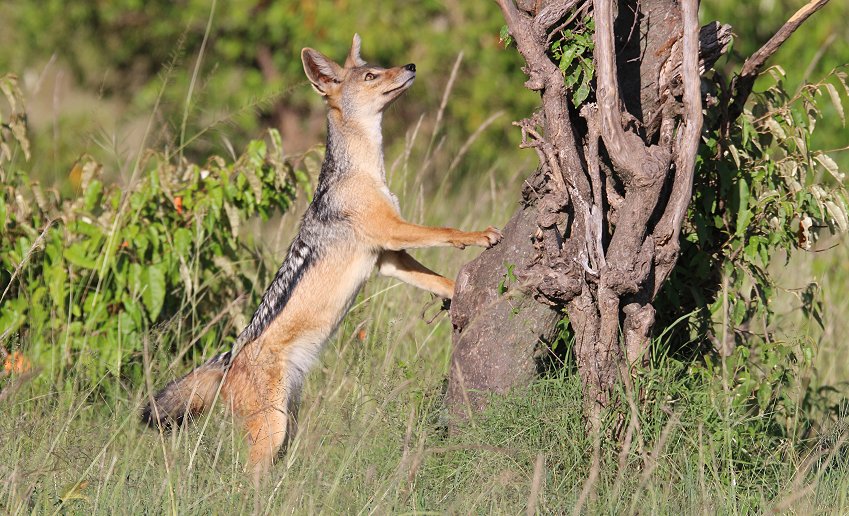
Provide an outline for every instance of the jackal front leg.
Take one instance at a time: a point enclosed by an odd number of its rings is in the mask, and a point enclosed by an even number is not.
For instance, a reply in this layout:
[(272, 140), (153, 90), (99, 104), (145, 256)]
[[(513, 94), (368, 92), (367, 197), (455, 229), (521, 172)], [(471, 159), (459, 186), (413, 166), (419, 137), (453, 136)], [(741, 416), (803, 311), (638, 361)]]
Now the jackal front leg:
[(490, 227), (483, 231), (467, 232), (451, 228), (443, 228), (423, 226), (407, 222), (400, 218), (390, 207), (371, 214), (363, 220), (361, 225), (366, 237), (383, 250), (400, 251), (406, 249), (445, 246), (452, 246), (462, 249), (469, 246), (491, 247), (501, 240), (503, 234), (496, 228)]
[(426, 267), (416, 260), (405, 251), (383, 251), (379, 256), (377, 264), (379, 273), (388, 277), (392, 277), (414, 286), (433, 293), (443, 298), (451, 299), (454, 291), (454, 281), (442, 276)]

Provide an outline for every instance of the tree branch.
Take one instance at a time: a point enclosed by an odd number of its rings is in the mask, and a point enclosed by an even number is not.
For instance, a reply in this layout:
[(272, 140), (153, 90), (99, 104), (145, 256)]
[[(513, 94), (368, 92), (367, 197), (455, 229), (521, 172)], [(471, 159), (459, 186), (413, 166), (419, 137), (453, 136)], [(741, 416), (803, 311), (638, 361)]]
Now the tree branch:
[(562, 0), (560, 1), (551, 3), (542, 8), (534, 18), (532, 27), (534, 35), (538, 41), (543, 42), (547, 40), (546, 33), (550, 27), (554, 26), (568, 11), (572, 9), (583, 0)]
[(769, 41), (745, 61), (740, 74), (732, 82), (731, 88), (733, 98), (729, 106), (727, 122), (729, 124), (742, 114), (744, 105), (764, 64), (797, 29), (806, 20), (814, 13), (824, 7), (828, 0), (811, 0), (801, 8), (772, 36)]
[(532, 20), (529, 16), (518, 10), (512, 0), (496, 0), (501, 9), (511, 35), (516, 43), (518, 49), (528, 65), (527, 72), (529, 78), (525, 86), (534, 91), (541, 91), (548, 85), (549, 77), (554, 71), (560, 72), (555, 65), (546, 57), (544, 49), (535, 38), (532, 26)]
[(587, 122), (587, 150), (586, 155), (587, 169), (592, 189), (592, 207), (588, 219), (592, 221), (590, 235), (593, 240), (588, 240), (587, 245), (596, 264), (596, 268), (600, 270), (606, 267), (603, 244), (603, 212), (604, 208), (603, 201), (603, 185), (599, 168), (599, 157), (598, 146), (600, 135), (598, 125), (597, 106), (588, 103), (581, 109), (581, 113)]
[[(700, 29), (699, 36), (699, 73), (703, 75), (706, 70), (710, 69), (719, 58), (726, 53), (731, 42), (731, 26), (714, 21), (707, 24)], [(680, 46), (683, 42), (679, 40), (673, 46), (670, 57), (660, 70), (659, 85), (662, 100), (668, 95), (681, 96), (682, 69), (682, 54)]]
[(643, 177), (646, 168), (642, 165), (651, 159), (645, 144), (639, 136), (624, 129), (622, 121), (621, 103), (615, 58), (616, 54), (614, 39), (612, 0), (593, 0), (596, 24), (595, 41), (595, 58), (597, 65), (597, 86), (598, 112), (600, 123), (600, 132), (606, 148), (616, 171), (621, 175), (626, 188), (636, 181), (648, 178), (650, 183), (654, 178)]
[(682, 60), (683, 100), (683, 120), (678, 132), (678, 137), (675, 143), (675, 171), (672, 189), (665, 211), (654, 232), (657, 244), (660, 249), (656, 256), (657, 266), (653, 296), (657, 293), (673, 268), (678, 256), (680, 235), (682, 223), (692, 196), (695, 159), (697, 154), (703, 119), (701, 100), (699, 64), (699, 36), (697, 0), (682, 0), (683, 39)]
[[(542, 96), (544, 135), (548, 142), (558, 150), (556, 157), (559, 162), (559, 168), (568, 175), (572, 183), (582, 195), (589, 196), (589, 184), (583, 173), (584, 168), (578, 149), (578, 145), (570, 123), (563, 76), (557, 65), (550, 60), (546, 53), (545, 40), (540, 41), (535, 37), (533, 27), (534, 20), (518, 9), (512, 0), (496, 0), (503, 13), (509, 31), (516, 43), (518, 49), (528, 65), (525, 71), (529, 78), (525, 85), (529, 90), (541, 92)], [(569, 5), (573, 0), (560, 0), (557, 4)]]
[(680, 185), (681, 193), (680, 198), (675, 196), (675, 187), (673, 187), (672, 201), (675, 203), (672, 222), (674, 232), (672, 237), (676, 242), (679, 236), (683, 219), (690, 201), (692, 190), (695, 160), (698, 148), (703, 119), (700, 89), (698, 4), (696, 0), (682, 0), (682, 15), (684, 28), (683, 43), (683, 67), (682, 71), (684, 91), (683, 100), (684, 110), (683, 129), (680, 134), (676, 156), (676, 185)]
[(608, 286), (618, 295), (636, 292), (647, 277), (651, 267), (644, 267), (646, 260), (651, 261), (644, 253), (653, 253), (654, 245), (650, 249), (645, 246), (648, 223), (656, 205), (671, 161), (671, 138), (656, 145), (647, 145), (636, 132), (624, 129), (622, 121), (623, 116), (619, 93), (619, 81), (616, 71), (612, 0), (593, 0), (596, 25), (595, 40), (595, 56), (597, 76), (598, 117), (601, 135), (614, 172), (621, 180), (625, 190), (624, 202), (620, 212), (617, 224), (608, 244), (605, 257), (608, 266), (601, 283)]

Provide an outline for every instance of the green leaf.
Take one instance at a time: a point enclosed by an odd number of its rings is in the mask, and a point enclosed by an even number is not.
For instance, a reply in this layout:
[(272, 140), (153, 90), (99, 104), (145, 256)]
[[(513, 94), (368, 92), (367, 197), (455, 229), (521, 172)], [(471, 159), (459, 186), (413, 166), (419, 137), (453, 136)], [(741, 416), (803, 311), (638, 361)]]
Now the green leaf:
[(150, 265), (144, 273), (144, 279), (147, 283), (143, 287), (142, 298), (149, 315), (151, 321), (155, 321), (163, 307), (166, 287), (165, 282), (165, 275), (161, 268), (161, 265)]
[(65, 283), (67, 279), (67, 274), (63, 263), (54, 263), (51, 268), (46, 271), (45, 276), (46, 277), (50, 296), (59, 313), (64, 314), (66, 297), (65, 287)]
[(779, 123), (773, 117), (768, 117), (765, 121), (766, 125), (772, 134), (776, 136), (779, 140), (783, 140), (787, 138), (786, 134)]
[(591, 78), (586, 72), (583, 75), (583, 80), (580, 86), (575, 91), (573, 95), (573, 102), (576, 107), (579, 107), (586, 99), (590, 91), (590, 87), (589, 83)]
[(733, 304), (731, 311), (731, 316), (732, 322), (734, 326), (739, 326), (744, 321), (746, 313), (746, 305), (745, 301), (741, 299), (737, 299)]
[(810, 346), (803, 346), (802, 349), (804, 360), (806, 365), (811, 364), (814, 356), (814, 351), (812, 347)]
[(748, 203), (750, 194), (748, 185), (745, 179), (741, 178), (738, 184), (739, 201), (736, 222), (736, 235), (740, 236), (744, 235), (752, 218), (752, 213), (749, 209)]
[(825, 86), (834, 107), (837, 112), (843, 126), (845, 126), (845, 116), (842, 102), (836, 88), (833, 84), (829, 83), (825, 83)]
[(759, 249), (759, 244), (762, 239), (761, 237), (753, 236), (749, 240), (744, 249), (744, 255), (749, 263), (756, 263), (756, 259), (760, 258)]
[(83, 268), (93, 270), (97, 268), (96, 259), (88, 256), (86, 252), (87, 250), (85, 245), (81, 242), (77, 242), (66, 248), (63, 254), (64, 258), (74, 265)]
[(844, 178), (844, 174), (841, 173), (837, 164), (831, 157), (824, 153), (819, 153), (815, 155), (815, 159), (836, 179), (841, 182), (842, 182)]
[(503, 25), (500, 30), (500, 34), (499, 38), (501, 42), (505, 48), (509, 47), (512, 43), (513, 39), (509, 32), (507, 25)]
[(577, 54), (577, 50), (578, 50), (576, 46), (570, 46), (564, 51), (560, 60), (559, 67), (562, 72), (565, 73), (571, 64)]
[(772, 392), (772, 387), (769, 381), (763, 381), (760, 385), (757, 391), (757, 398), (760, 409), (765, 410), (771, 398)]
[(232, 235), (234, 239), (239, 237), (238, 236), (241, 223), (239, 211), (233, 206), (229, 203), (225, 202), (224, 207), (229, 223)]
[(185, 228), (178, 228), (174, 233), (173, 238), (175, 249), (179, 256), (188, 257), (192, 247), (192, 232)]
[(85, 192), (83, 205), (85, 211), (91, 211), (98, 202), (103, 188), (102, 182), (98, 180), (92, 180)]
[(583, 72), (583, 68), (579, 67), (574, 67), (574, 71), (571, 73), (567, 73), (564, 82), (565, 86), (566, 84), (567, 89), (571, 89), (575, 84), (577, 84), (580, 79)]
[(735, 164), (738, 169), (740, 168), (740, 159), (738, 151), (736, 147), (732, 144), (728, 146), (728, 149), (733, 159)]
[(505, 263), (506, 271), (498, 285), (497, 288), (499, 295), (502, 295), (507, 292), (510, 283), (515, 283), (517, 279), (514, 273), (515, 264), (511, 264)]
[(827, 210), (838, 227), (841, 232), (846, 232), (849, 227), (849, 222), (847, 219), (846, 210), (844, 206), (839, 206), (831, 200), (826, 200), (824, 203)]

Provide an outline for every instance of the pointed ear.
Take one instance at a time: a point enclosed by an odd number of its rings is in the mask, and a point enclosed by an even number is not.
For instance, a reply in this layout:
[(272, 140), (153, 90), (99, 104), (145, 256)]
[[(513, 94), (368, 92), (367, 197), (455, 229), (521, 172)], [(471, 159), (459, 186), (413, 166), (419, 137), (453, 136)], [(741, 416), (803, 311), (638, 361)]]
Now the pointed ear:
[(340, 82), (341, 78), (341, 68), (334, 62), (319, 52), (311, 48), (303, 48), (301, 54), (302, 62), (307, 77), (316, 91), (322, 96), (326, 96), (328, 88), (331, 84)]
[(345, 63), (345, 68), (351, 68), (364, 65), (367, 63), (360, 57), (361, 39), (358, 33), (354, 33), (353, 40), (351, 49)]

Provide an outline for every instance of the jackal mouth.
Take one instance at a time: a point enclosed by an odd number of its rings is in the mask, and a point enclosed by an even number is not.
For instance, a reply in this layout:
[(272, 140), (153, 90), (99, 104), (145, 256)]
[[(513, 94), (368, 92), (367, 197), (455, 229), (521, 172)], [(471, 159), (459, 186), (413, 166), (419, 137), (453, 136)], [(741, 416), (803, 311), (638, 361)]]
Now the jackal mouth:
[(384, 95), (388, 95), (403, 89), (406, 89), (414, 81), (415, 77), (416, 76), (413, 76), (405, 81), (404, 83), (397, 87), (389, 90), (385, 92), (383, 92)]

